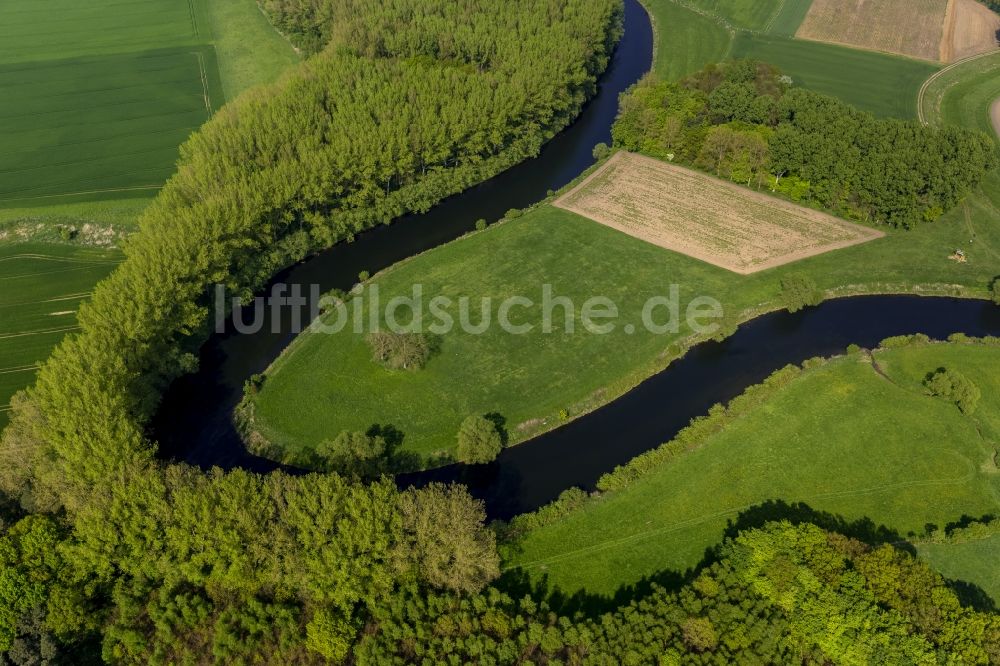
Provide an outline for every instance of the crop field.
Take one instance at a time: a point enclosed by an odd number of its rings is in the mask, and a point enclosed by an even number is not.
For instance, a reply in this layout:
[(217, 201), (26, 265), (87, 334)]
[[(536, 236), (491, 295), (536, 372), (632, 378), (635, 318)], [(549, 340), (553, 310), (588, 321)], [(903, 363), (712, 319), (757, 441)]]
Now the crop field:
[(5, 148), (0, 159), (0, 205), (54, 197), (63, 201), (67, 196), (157, 189), (172, 174), (179, 144), (210, 116), (214, 103), (206, 73), (215, 67), (211, 49), (182, 48), (161, 51), (0, 65), (0, 86), (7, 92), (0, 101), (0, 140)]
[[(0, 219), (22, 220), (39, 216), (64, 217), (53, 208), (81, 202), (148, 201), (174, 171), (179, 145), (226, 101), (247, 87), (275, 79), (282, 69), (299, 60), (292, 48), (269, 25), (252, 0), (125, 0), (113, 3), (81, 3), (63, 0), (41, 3), (30, 0), (13, 0), (0, 4), (0, 25), (4, 25), (4, 38), (0, 44), (0, 153)], [(118, 223), (98, 213), (102, 207), (92, 207), (84, 222)], [(134, 204), (111, 205), (103, 208), (135, 210)]]
[(949, 0), (866, 0), (859, 2), (845, 2), (841, 0), (814, 0), (810, 9), (797, 33), (798, 38), (833, 43), (935, 61), (940, 60), (942, 40)]
[(578, 186), (556, 201), (554, 205), (579, 214), (634, 237), (741, 274), (748, 274), (883, 237), (880, 232), (731, 183), (687, 169), (636, 154), (620, 152)]
[(916, 97), (922, 85), (939, 67), (935, 64), (902, 57), (817, 42), (771, 36), (758, 36), (744, 33), (736, 36), (731, 53), (734, 57), (754, 58), (774, 64), (791, 77), (796, 85), (837, 97), (852, 105), (881, 117), (916, 118)]
[[(903, 537), (922, 534), (928, 522), (941, 527), (963, 515), (980, 516), (1000, 511), (1000, 475), (989, 463), (994, 451), (986, 440), (1000, 433), (1000, 349), (966, 345), (935, 345), (878, 352), (876, 356), (885, 376), (880, 375), (863, 354), (853, 354), (804, 373), (764, 402), (707, 439), (700, 445), (652, 469), (625, 488), (602, 495), (550, 525), (530, 532), (511, 549), (508, 563), (568, 593), (585, 588), (588, 592), (607, 594), (661, 570), (684, 571), (701, 561), (706, 549), (720, 541), (729, 521), (772, 499), (805, 503), (810, 510), (833, 513), (849, 523), (862, 519), (895, 531)], [(926, 373), (943, 366), (959, 370), (975, 382), (984, 393), (979, 411), (966, 418), (954, 405), (925, 394), (921, 382)], [(781, 516), (780, 507), (771, 507), (772, 517)]]
[(121, 252), (60, 245), (32, 243), (0, 246), (0, 429), (6, 424), (10, 401), (14, 393), (30, 384), (34, 377), (36, 364), (46, 359), (57, 342), (76, 327), (75, 312), (96, 283), (108, 275), (121, 258)]
[(949, 14), (946, 21), (941, 50), (941, 61), (946, 62), (955, 62), (978, 54), (997, 50), (998, 43), (997, 35), (1000, 34), (1000, 17), (984, 5), (976, 0), (951, 0)]

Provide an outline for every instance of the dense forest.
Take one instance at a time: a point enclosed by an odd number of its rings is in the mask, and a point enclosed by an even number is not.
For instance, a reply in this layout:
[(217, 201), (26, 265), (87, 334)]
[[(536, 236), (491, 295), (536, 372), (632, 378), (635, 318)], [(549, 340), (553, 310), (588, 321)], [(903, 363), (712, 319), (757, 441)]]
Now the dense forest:
[(0, 488), (5, 496), (0, 530), (0, 657), (3, 663), (381, 663), (428, 660), (560, 663), (643, 663), (655, 656), (676, 662), (826, 660), (999, 662), (996, 617), (963, 608), (942, 579), (905, 553), (886, 546), (877, 549), (810, 527), (779, 524), (739, 535), (686, 587), (637, 592), (632, 602), (598, 617), (500, 577), (497, 534), (484, 526), (484, 510), (462, 487), (433, 486), (400, 492), (389, 478), (366, 483), (332, 473), (297, 476), (199, 470), (160, 460), (146, 428), (168, 382), (197, 366), (196, 352), (206, 333), (212, 284), (223, 283), (238, 293), (255, 290), (272, 272), (309, 252), (409, 211), (418, 211), (537, 152), (543, 143), (571, 120), (591, 93), (621, 31), (622, 6), (615, 0), (391, 0), (264, 3), (276, 22), (316, 54), (275, 85), (254, 90), (225, 107), (183, 147), (178, 171), (148, 209), (121, 265), (79, 312), (80, 332), (67, 337), (41, 369), (35, 386), (14, 399), (11, 423), (0, 442)]
[(19, 664), (62, 653), (75, 664), (89, 656), (122, 663), (281, 663), (341, 661), (373, 612), (405, 585), (454, 593), (478, 589), (498, 573), (493, 534), (483, 527), (483, 510), (462, 490), (431, 488), (401, 494), (388, 479), (365, 485), (333, 474), (304, 476), (209, 473), (159, 460), (146, 428), (168, 382), (197, 366), (196, 352), (208, 329), (209, 295), (215, 282), (246, 294), (277, 270), (316, 249), (408, 212), (421, 210), (538, 152), (543, 143), (570, 122), (593, 91), (622, 29), (623, 8), (619, 0), (519, 0), (498, 5), (484, 0), (397, 0), (390, 3), (340, 1), (323, 4), (340, 22), (317, 53), (274, 85), (252, 90), (224, 108), (182, 147), (178, 171), (143, 215), (138, 233), (128, 240), (125, 260), (79, 311), (80, 333), (67, 337), (41, 369), (35, 386), (13, 400), (12, 419), (0, 445), (0, 489), (18, 505), (4, 525), (0, 587), (0, 651)]
[(835, 99), (794, 86), (772, 66), (751, 61), (732, 61), (712, 66), (678, 83), (661, 82), (649, 76), (623, 99), (621, 114), (613, 130), (616, 145), (662, 159), (691, 165), (758, 189), (766, 189), (850, 218), (908, 228), (937, 218), (960, 202), (998, 164), (995, 143), (988, 135), (957, 127), (927, 127), (915, 121), (876, 118)]

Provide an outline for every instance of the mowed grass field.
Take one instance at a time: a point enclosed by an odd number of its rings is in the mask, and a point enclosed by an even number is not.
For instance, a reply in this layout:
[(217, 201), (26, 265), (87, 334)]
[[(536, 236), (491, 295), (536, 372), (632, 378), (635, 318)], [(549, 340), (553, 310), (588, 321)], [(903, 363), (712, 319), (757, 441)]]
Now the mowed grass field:
[(717, 21), (696, 12), (671, 0), (642, 0), (653, 22), (656, 49), (653, 72), (664, 80), (676, 80), (696, 72), (709, 63), (721, 61), (726, 58), (731, 44), (731, 34)]
[(6, 425), (11, 397), (19, 390), (29, 385), (34, 377), (36, 364), (46, 359), (59, 339), (76, 328), (76, 311), (96, 283), (108, 275), (122, 258), (119, 251), (54, 244), (25, 243), (13, 245), (0, 245), (0, 428)]
[(555, 205), (640, 239), (742, 274), (752, 273), (882, 237), (880, 232), (696, 171), (622, 150), (576, 187), (555, 201)]
[[(870, 520), (902, 535), (922, 534), (928, 522), (941, 527), (965, 514), (978, 517), (1000, 511), (1000, 475), (990, 463), (1000, 426), (1000, 349), (968, 345), (934, 345), (878, 352), (875, 356), (889, 378), (879, 375), (863, 354), (853, 354), (806, 372), (754, 410), (707, 439), (702, 446), (658, 466), (623, 490), (607, 493), (548, 526), (530, 532), (510, 549), (506, 569), (518, 568), (568, 593), (583, 589), (604, 595), (664, 570), (684, 571), (698, 564), (708, 548), (721, 541), (727, 522), (770, 500), (805, 503), (814, 511), (831, 513), (849, 522)], [(975, 382), (984, 393), (980, 408), (972, 418), (964, 416), (954, 405), (925, 394), (921, 382), (925, 374), (943, 366), (959, 370)], [(980, 575), (968, 569), (972, 582), (988, 584)]]

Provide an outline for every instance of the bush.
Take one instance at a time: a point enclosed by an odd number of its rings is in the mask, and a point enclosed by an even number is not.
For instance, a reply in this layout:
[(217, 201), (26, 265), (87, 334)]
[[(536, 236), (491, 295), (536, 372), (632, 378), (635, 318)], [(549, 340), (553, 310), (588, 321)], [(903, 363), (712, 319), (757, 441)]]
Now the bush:
[(463, 422), (459, 430), (457, 438), (458, 442), (457, 455), (459, 460), (464, 463), (479, 464), (491, 462), (498, 456), (503, 447), (502, 438), (494, 422), (482, 416), (469, 416)]
[(941, 368), (929, 375), (924, 384), (929, 391), (933, 395), (955, 403), (963, 414), (970, 415), (975, 412), (982, 394), (978, 387), (969, 379), (957, 371)]
[(606, 158), (610, 153), (610, 148), (606, 143), (601, 142), (596, 145), (593, 150), (593, 156), (596, 161), (600, 161)]
[(425, 335), (416, 333), (397, 333), (389, 331), (377, 331), (370, 334), (367, 339), (372, 351), (374, 360), (390, 369), (418, 370), (424, 367), (431, 356), (432, 350), (431, 342)]
[(362, 283), (367, 282), (371, 276), (369, 271), (365, 270), (358, 273), (358, 281)]
[(327, 468), (346, 474), (354, 474), (361, 477), (376, 476), (386, 470), (387, 443), (383, 437), (359, 432), (345, 432), (339, 434), (335, 439), (322, 442), (315, 451)]
[(487, 227), (487, 221), (482, 218), (476, 221), (475, 226), (476, 231), (484, 231)]
[(516, 219), (524, 215), (523, 209), (513, 208), (507, 211), (504, 216), (504, 219), (509, 220)]
[(823, 296), (815, 282), (807, 275), (796, 273), (787, 276), (781, 280), (781, 298), (788, 311), (793, 313), (810, 306), (816, 306), (822, 302)]
[(253, 396), (258, 394), (265, 381), (265, 376), (260, 373), (256, 373), (244, 382), (244, 396)]

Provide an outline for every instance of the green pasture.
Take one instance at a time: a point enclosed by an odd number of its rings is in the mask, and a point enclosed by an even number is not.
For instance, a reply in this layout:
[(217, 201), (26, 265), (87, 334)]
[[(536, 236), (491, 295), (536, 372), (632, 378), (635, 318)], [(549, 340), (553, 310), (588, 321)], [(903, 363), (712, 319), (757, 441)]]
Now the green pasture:
[(918, 548), (919, 556), (929, 562), (933, 568), (949, 579), (966, 582), (976, 585), (990, 596), (994, 603), (1000, 606), (1000, 568), (996, 565), (1000, 554), (1000, 533), (987, 538), (960, 543), (921, 544)]
[(833, 45), (774, 36), (765, 36), (740, 33), (735, 38), (731, 53), (733, 57), (753, 58), (774, 64), (791, 77), (796, 85), (837, 97), (858, 108), (883, 117), (916, 118), (916, 96), (924, 81), (939, 68), (935, 65), (911, 59)]
[(656, 51), (653, 71), (660, 77), (667, 80), (676, 80), (700, 70), (707, 64), (725, 59), (729, 49), (731, 40), (730, 33), (717, 21), (696, 12), (671, 0), (643, 0), (651, 17), (655, 29)]
[[(863, 354), (852, 354), (810, 371), (692, 451), (659, 466), (623, 490), (605, 494), (549, 526), (530, 532), (510, 548), (507, 568), (518, 568), (567, 592), (582, 589), (603, 595), (664, 570), (684, 571), (699, 563), (707, 549), (720, 541), (729, 521), (737, 521), (742, 514), (782, 514), (782, 508), (751, 512), (751, 508), (772, 500), (805, 504), (813, 511), (831, 513), (850, 524), (868, 520), (906, 537), (923, 533), (928, 522), (941, 527), (964, 514), (979, 516), (1000, 511), (1000, 474), (988, 464), (994, 452), (997, 416), (1000, 412), (1000, 349), (968, 345), (937, 345), (880, 352), (876, 356), (889, 379), (879, 374)], [(942, 366), (959, 370), (973, 380), (984, 392), (979, 411), (970, 419), (953, 405), (925, 394), (920, 382), (924, 375)]]
[[(938, 223), (923, 225), (910, 232), (891, 230), (886, 238), (744, 277), (643, 242), (565, 211), (544, 205), (520, 218), (495, 226), (413, 258), (375, 277), (383, 304), (421, 284), (426, 301), (435, 296), (502, 299), (516, 294), (539, 300), (542, 285), (551, 283), (554, 294), (572, 297), (578, 310), (586, 299), (601, 294), (617, 302), (622, 317), (614, 333), (593, 336), (578, 329), (574, 335), (545, 334), (538, 330), (526, 335), (508, 335), (494, 325), (484, 335), (469, 335), (457, 330), (441, 337), (441, 352), (421, 371), (388, 371), (372, 361), (364, 336), (348, 330), (334, 335), (304, 333), (274, 365), (255, 404), (255, 418), (262, 434), (284, 450), (283, 458), (301, 460), (303, 452), (345, 430), (364, 430), (374, 424), (392, 424), (406, 434), (405, 449), (424, 455), (453, 452), (458, 425), (467, 415), (497, 412), (505, 417), (513, 444), (616, 397), (663, 366), (671, 356), (671, 348), (687, 331), (664, 335), (624, 332), (625, 323), (638, 324), (642, 305), (650, 296), (665, 294), (672, 283), (680, 286), (683, 304), (696, 294), (717, 298), (733, 318), (768, 307), (780, 307), (780, 280), (789, 273), (804, 272), (830, 293), (861, 291), (909, 291), (918, 286), (936, 293), (968, 292), (984, 295), (1000, 264), (994, 256), (1000, 245), (1000, 227), (977, 213), (970, 223), (959, 210)], [(968, 247), (971, 223), (979, 233), (965, 265), (947, 259), (956, 247)], [(992, 179), (989, 190), (1000, 191), (1000, 180)]]
[(57, 342), (76, 327), (76, 312), (81, 302), (88, 296), (94, 285), (108, 275), (121, 258), (121, 252), (60, 244), (25, 243), (0, 245), (0, 427), (6, 424), (11, 395), (29, 385), (34, 377), (36, 364), (46, 359)]

